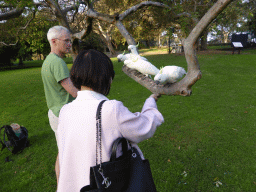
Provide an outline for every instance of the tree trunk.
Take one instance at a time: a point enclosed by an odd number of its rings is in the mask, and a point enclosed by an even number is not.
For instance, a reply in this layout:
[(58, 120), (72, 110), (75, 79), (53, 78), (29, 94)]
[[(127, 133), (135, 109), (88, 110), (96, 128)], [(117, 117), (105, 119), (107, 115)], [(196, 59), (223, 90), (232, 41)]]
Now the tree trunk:
[(103, 41), (104, 41), (110, 52), (111, 57), (112, 56), (116, 55), (116, 52), (111, 42), (111, 40), (109, 36), (107, 35), (105, 36), (101, 34), (99, 34), (102, 40)]
[(158, 47), (161, 48), (161, 34), (159, 34), (158, 37)]
[(98, 33), (103, 41), (107, 46), (110, 52), (111, 56), (113, 56), (117, 53), (116, 52), (113, 47), (111, 42), (111, 38), (109, 34), (110, 31), (111, 33), (111, 30), (114, 25), (111, 25), (108, 29), (107, 31), (104, 31), (101, 26), (100, 22), (96, 23), (98, 24), (99, 32), (97, 29), (96, 33)]
[(206, 29), (202, 32), (201, 39), (201, 50), (207, 50), (207, 41), (208, 29)]
[(24, 62), (23, 64), (23, 60), (21, 56), (19, 58), (19, 64), (17, 65), (22, 66), (23, 66)]
[(120, 20), (117, 20), (115, 24), (116, 24), (116, 26), (119, 30), (122, 35), (126, 40), (129, 46), (130, 45), (136, 45), (136, 42), (129, 32), (127, 30)]
[(228, 43), (228, 37), (230, 33), (230, 32), (223, 31), (223, 43)]

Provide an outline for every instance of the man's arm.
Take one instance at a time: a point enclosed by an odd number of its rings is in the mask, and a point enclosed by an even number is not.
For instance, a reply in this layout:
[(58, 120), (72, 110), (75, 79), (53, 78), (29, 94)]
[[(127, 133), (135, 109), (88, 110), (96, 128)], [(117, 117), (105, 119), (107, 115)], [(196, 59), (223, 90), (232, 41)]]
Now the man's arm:
[(77, 92), (79, 91), (73, 84), (70, 79), (70, 77), (69, 77), (67, 78), (66, 78), (60, 81), (61, 84), (64, 89), (71, 95), (72, 95), (72, 97), (76, 98), (77, 96)]

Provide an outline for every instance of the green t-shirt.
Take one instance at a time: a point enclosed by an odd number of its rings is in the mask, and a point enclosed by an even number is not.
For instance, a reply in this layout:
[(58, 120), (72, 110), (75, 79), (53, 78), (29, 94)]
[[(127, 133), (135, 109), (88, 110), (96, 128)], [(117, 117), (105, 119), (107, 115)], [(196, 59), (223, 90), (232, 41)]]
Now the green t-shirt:
[(49, 54), (46, 58), (42, 66), (42, 68), (41, 73), (43, 82), (47, 105), (50, 110), (52, 110), (53, 114), (58, 117), (59, 116), (59, 112), (63, 105), (64, 105), (73, 100), (73, 97), (64, 89), (60, 83), (60, 81), (64, 79), (69, 77), (69, 71), (67, 66), (64, 60), (56, 55), (54, 54)]

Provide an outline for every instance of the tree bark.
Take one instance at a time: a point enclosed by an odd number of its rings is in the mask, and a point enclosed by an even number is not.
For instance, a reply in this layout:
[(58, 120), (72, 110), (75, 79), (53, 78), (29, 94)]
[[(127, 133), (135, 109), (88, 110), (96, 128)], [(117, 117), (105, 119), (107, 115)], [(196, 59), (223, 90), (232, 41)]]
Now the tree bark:
[(70, 28), (69, 24), (67, 20), (66, 15), (67, 12), (66, 11), (64, 15), (64, 13), (59, 6), (58, 2), (57, 4), (55, 0), (45, 0), (45, 1), (50, 7), (53, 11), (58, 21), (61, 25), (65, 27), (71, 32), (72, 32)]
[(0, 21), (5, 20), (7, 20), (19, 17), (23, 12), (25, 8), (23, 7), (21, 8), (17, 8), (5, 13), (1, 14), (0, 15)]
[(120, 20), (117, 20), (115, 24), (116, 24), (116, 26), (119, 30), (122, 35), (126, 40), (129, 45), (136, 45), (136, 42), (129, 32), (127, 30)]
[(105, 32), (103, 29), (100, 23), (100, 22), (97, 23), (99, 30), (96, 31), (96, 33), (98, 33), (103, 41), (107, 46), (110, 52), (110, 55), (113, 56), (117, 53), (116, 52), (113, 47), (111, 42), (111, 38), (109, 34), (111, 31), (114, 25), (108, 27), (108, 28)]
[(207, 50), (207, 41), (208, 29), (206, 29), (202, 32), (201, 39), (201, 50)]
[(110, 52), (111, 57), (116, 55), (116, 51), (115, 51), (113, 46), (112, 45), (110, 37), (108, 35), (104, 36), (103, 34), (99, 34), (102, 40), (106, 45), (108, 48)]

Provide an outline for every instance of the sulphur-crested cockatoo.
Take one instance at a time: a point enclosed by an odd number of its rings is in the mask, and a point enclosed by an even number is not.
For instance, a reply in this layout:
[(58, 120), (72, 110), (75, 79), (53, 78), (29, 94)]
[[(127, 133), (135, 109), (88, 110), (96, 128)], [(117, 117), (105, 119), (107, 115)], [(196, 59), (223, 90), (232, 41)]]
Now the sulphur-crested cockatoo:
[(161, 68), (158, 74), (154, 77), (154, 81), (158, 82), (162, 84), (170, 83), (174, 83), (178, 81), (182, 76), (186, 74), (186, 72), (184, 68), (177, 66), (166, 66), (162, 68)]
[(121, 62), (121, 61), (124, 62), (126, 60), (132, 59), (133, 60), (141, 59), (147, 61), (148, 61), (146, 58), (136, 54), (131, 54), (133, 53), (129, 54), (124, 54), (125, 52), (123, 54), (119, 54), (117, 57), (118, 61)]
[(145, 57), (141, 57), (138, 53), (137, 49), (138, 45), (129, 45), (128, 48), (131, 53), (129, 54), (124, 55), (125, 57), (118, 55), (118, 59), (122, 61), (123, 60), (124, 60), (124, 64), (128, 67), (132, 69), (135, 69), (143, 74), (147, 75), (145, 76), (151, 75), (155, 75), (159, 73), (159, 69), (157, 68), (148, 61)]
[(133, 59), (125, 60), (124, 63), (126, 66), (132, 69), (135, 69), (141, 73), (147, 75), (147, 76), (150, 75), (157, 75), (159, 73), (159, 69), (154, 66), (154, 65), (149, 62), (139, 58), (135, 58), (137, 59)]
[(126, 60), (130, 59), (130, 54), (119, 54), (117, 57), (118, 61), (121, 62), (121, 61), (124, 62)]
[(131, 54), (139, 55), (138, 51), (137, 50), (138, 45), (130, 45), (128, 46), (128, 50), (129, 50)]

